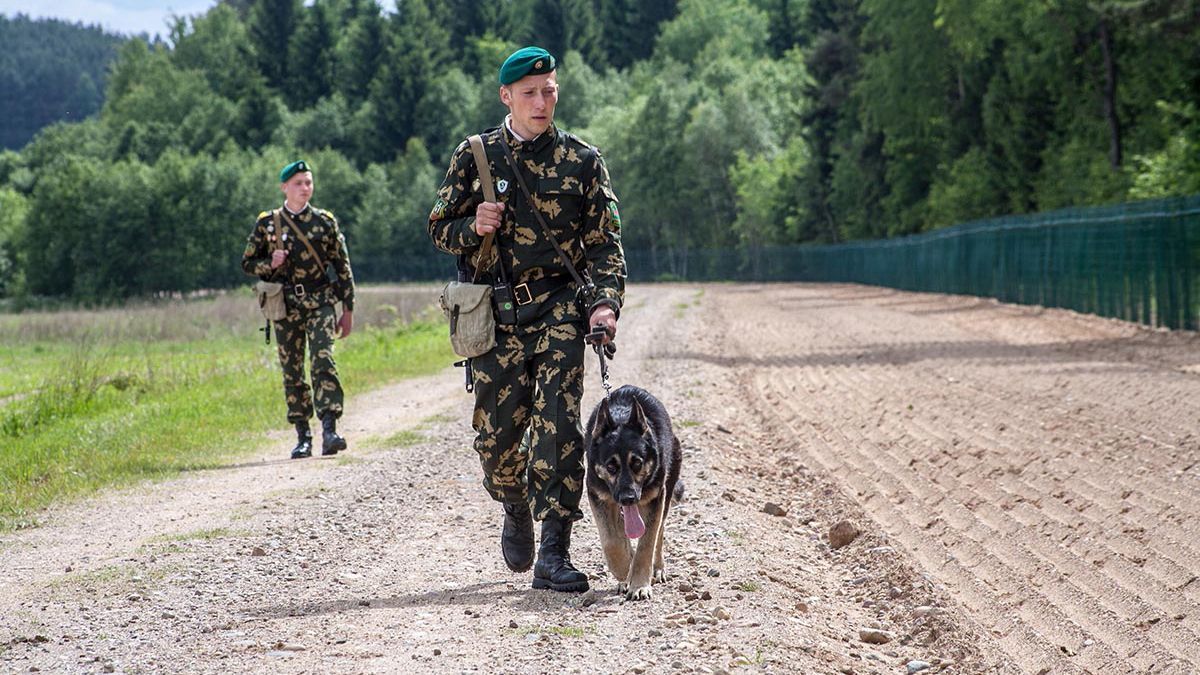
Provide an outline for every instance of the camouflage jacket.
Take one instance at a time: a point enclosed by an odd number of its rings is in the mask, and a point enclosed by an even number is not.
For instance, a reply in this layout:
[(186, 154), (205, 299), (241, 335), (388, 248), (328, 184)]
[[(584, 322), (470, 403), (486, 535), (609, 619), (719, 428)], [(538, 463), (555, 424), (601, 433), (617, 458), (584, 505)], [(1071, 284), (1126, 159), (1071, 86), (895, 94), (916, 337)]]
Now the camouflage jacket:
[[(535, 140), (520, 142), (499, 126), (481, 134), (499, 200), (505, 204), (502, 223), (496, 235), (490, 260), (483, 262), (484, 278), (493, 282), (497, 277), (497, 258), (518, 299), (517, 318), (523, 332), (533, 332), (558, 323), (585, 320), (575, 300), (575, 283), (532, 213), (536, 204), (557, 240), (578, 271), (590, 276), (598, 292), (587, 313), (600, 304), (609, 304), (618, 314), (623, 300), (626, 266), (620, 239), (620, 218), (608, 171), (598, 149), (552, 126)], [(437, 249), (460, 256), (472, 270), (477, 266), (482, 238), (473, 229), (475, 209), (484, 199), (470, 144), (464, 141), (455, 151), (429, 219), (429, 233)], [(515, 180), (500, 143), (509, 143), (535, 204), (528, 203)], [(531, 294), (523, 297), (522, 284)]]
[(271, 255), (276, 239), (281, 233), (276, 231), (272, 211), (261, 212), (248, 238), (242, 261), (243, 271), (264, 280), (284, 282), (288, 294), (297, 298), (296, 284), (305, 285), (307, 301), (299, 303), (305, 306), (341, 301), (346, 310), (353, 310), (355, 286), (344, 237), (333, 214), (310, 205), (297, 215), (286, 214), (304, 234), (327, 266), (331, 264), (336, 276), (336, 282), (331, 284), (326, 272), (292, 230), (285, 217), (280, 218), (283, 248), (289, 252), (285, 264), (276, 270), (270, 268)]

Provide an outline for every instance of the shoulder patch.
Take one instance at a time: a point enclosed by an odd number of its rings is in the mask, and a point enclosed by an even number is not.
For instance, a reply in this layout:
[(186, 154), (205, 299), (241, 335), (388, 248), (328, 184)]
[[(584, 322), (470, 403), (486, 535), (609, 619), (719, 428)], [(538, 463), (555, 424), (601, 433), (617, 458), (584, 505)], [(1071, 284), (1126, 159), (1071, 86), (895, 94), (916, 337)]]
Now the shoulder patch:
[(260, 220), (269, 216), (271, 212), (269, 211), (263, 211), (258, 214), (258, 215), (256, 220)]

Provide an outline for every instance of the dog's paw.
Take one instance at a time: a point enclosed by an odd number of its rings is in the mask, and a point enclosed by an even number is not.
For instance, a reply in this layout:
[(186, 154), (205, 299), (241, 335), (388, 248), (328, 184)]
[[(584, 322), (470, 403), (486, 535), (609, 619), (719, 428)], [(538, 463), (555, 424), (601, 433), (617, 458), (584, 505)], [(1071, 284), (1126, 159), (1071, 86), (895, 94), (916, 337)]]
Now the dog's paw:
[(619, 594), (626, 594), (628, 590), (628, 584), (624, 581), (619, 581), (617, 588)]
[(665, 569), (656, 569), (653, 574), (652, 583), (664, 583), (666, 580)]
[(653, 594), (651, 586), (647, 584), (643, 586), (629, 589), (626, 593), (626, 600), (647, 600), (651, 599)]

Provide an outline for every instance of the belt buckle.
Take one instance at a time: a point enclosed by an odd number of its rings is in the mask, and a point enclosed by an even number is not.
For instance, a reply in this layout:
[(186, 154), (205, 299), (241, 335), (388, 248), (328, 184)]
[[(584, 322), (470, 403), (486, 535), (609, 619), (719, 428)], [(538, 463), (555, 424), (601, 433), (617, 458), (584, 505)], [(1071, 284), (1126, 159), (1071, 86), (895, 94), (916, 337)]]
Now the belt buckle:
[(294, 285), (293, 291), (297, 298), (302, 298), (306, 296), (307, 292), (303, 284), (298, 284)]
[(514, 297), (517, 305), (522, 306), (529, 304), (533, 301), (533, 297), (529, 288), (528, 283), (523, 283), (513, 287)]

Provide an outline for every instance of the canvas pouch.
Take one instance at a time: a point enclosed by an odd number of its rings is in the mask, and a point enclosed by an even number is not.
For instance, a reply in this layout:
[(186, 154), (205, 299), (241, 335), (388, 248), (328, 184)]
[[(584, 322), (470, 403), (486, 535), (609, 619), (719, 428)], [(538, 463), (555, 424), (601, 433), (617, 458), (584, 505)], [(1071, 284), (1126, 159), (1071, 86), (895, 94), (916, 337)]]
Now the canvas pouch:
[(496, 346), (495, 321), (491, 304), (492, 290), (491, 285), (452, 281), (445, 286), (439, 299), (439, 303), (449, 322), (451, 344), (455, 353), (461, 357), (472, 358), (486, 353)]
[(276, 321), (284, 319), (287, 315), (287, 308), (283, 292), (284, 284), (276, 282), (258, 281), (255, 288), (259, 306), (263, 315), (267, 320)]

